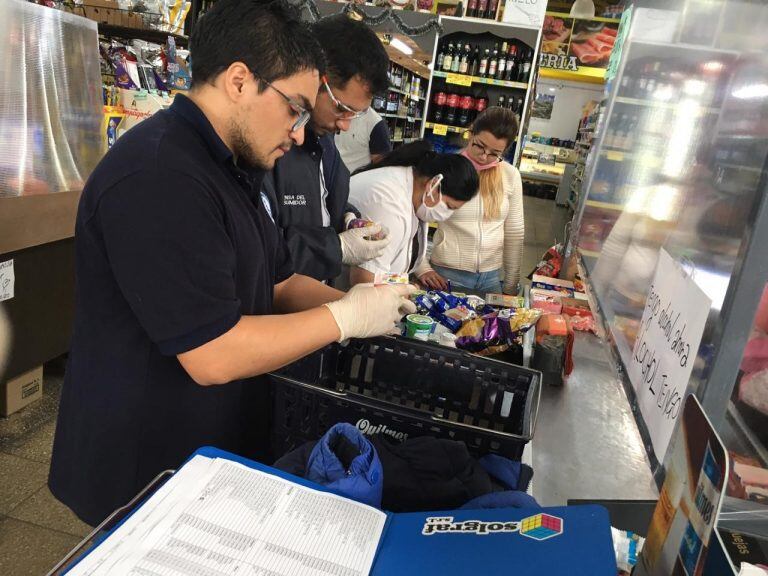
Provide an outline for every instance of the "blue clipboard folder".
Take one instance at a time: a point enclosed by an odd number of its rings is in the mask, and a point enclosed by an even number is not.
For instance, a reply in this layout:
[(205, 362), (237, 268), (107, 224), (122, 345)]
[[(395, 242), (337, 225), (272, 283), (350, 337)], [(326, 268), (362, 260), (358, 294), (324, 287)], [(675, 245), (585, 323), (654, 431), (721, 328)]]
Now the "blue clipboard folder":
[[(511, 509), (460, 510), (389, 514), (378, 547), (371, 572), (371, 576), (397, 576), (438, 574), (442, 576), (473, 574), (490, 576), (567, 574), (571, 576), (614, 576), (617, 572), (608, 513), (603, 507), (594, 505), (532, 509)], [(325, 487), (248, 459), (211, 447), (202, 447), (192, 455), (227, 459), (249, 467), (319, 491), (332, 492)], [(107, 539), (103, 537), (89, 550), (78, 558), (78, 563)], [(151, 496), (149, 496), (130, 513), (135, 513)], [(129, 514), (112, 531), (128, 519)], [(66, 567), (71, 570), (76, 564)]]

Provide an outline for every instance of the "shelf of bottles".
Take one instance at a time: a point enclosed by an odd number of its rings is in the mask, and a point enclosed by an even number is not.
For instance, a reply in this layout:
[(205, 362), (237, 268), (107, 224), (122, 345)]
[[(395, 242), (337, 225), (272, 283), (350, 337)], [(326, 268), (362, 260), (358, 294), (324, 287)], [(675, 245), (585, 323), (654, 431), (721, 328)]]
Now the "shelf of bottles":
[(582, 189), (587, 158), (593, 142), (599, 121), (601, 115), (605, 108), (605, 99), (601, 102), (594, 102), (585, 108), (579, 122), (575, 144), (575, 148), (577, 156), (575, 164), (576, 166), (571, 183), (568, 204), (571, 209), (575, 211), (579, 204), (582, 194)]
[(425, 98), (427, 79), (391, 61), (388, 74), (390, 84), (386, 94), (376, 95), (373, 100), (372, 107), (382, 118), (386, 119), (389, 130), (390, 139), (394, 145), (410, 142), (418, 138), (421, 124), (424, 118)]
[(457, 32), (441, 38), (434, 67), (433, 80), (425, 129), (436, 135), (443, 135), (449, 132), (464, 132), (481, 112), (493, 105), (508, 108), (521, 116), (532, 68), (533, 49), (523, 42), (513, 39), (503, 40), (491, 33), (475, 34)]

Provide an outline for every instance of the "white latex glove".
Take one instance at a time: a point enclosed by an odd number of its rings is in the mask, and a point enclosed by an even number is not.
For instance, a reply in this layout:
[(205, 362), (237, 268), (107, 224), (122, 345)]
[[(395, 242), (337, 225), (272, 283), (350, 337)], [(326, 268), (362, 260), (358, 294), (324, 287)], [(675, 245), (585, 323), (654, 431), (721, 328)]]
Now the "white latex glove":
[(344, 227), (346, 230), (349, 226), (350, 222), (359, 217), (353, 212), (346, 212), (344, 216)]
[(394, 285), (374, 286), (370, 284), (357, 284), (339, 300), (325, 304), (332, 314), (340, 330), (339, 342), (351, 338), (364, 338), (383, 335), (391, 331), (394, 326), (404, 315), (416, 312), (416, 305), (408, 299), (409, 295), (416, 291), (416, 287), (412, 285)]
[(365, 238), (375, 235), (382, 231), (382, 227), (378, 224), (374, 224), (373, 226), (351, 229), (339, 234), (339, 238), (342, 252), (342, 260), (343, 264), (355, 266), (376, 258), (382, 255), (390, 240), (388, 236), (380, 240), (369, 240)]

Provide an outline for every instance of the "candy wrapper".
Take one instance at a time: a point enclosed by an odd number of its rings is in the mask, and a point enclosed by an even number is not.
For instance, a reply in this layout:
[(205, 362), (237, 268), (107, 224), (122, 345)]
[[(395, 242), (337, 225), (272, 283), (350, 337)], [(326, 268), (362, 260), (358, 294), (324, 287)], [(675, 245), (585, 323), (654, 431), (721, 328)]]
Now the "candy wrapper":
[(463, 322), (475, 314), (474, 313), (468, 303), (467, 297), (460, 297), (454, 294), (440, 291), (429, 291), (431, 292), (420, 293), (413, 298), (419, 312), (432, 318), (455, 333), (461, 327)]
[(630, 531), (619, 530), (612, 527), (611, 529), (614, 547), (617, 563), (617, 568), (621, 571), (627, 573), (631, 573), (633, 568), (637, 563), (638, 555), (643, 546), (645, 539)]
[(466, 350), (483, 355), (497, 354), (504, 351), (517, 342), (522, 334), (535, 325), (541, 315), (541, 311), (521, 308), (513, 311), (509, 310), (487, 314), (481, 317), (465, 321), (462, 326), (457, 332), (457, 347)]
[[(359, 228), (370, 227), (375, 225), (375, 223), (369, 220), (361, 218), (356, 218), (351, 220), (347, 226), (347, 230)], [(381, 231), (365, 238), (371, 240), (380, 240), (386, 238), (388, 232), (384, 226)]]

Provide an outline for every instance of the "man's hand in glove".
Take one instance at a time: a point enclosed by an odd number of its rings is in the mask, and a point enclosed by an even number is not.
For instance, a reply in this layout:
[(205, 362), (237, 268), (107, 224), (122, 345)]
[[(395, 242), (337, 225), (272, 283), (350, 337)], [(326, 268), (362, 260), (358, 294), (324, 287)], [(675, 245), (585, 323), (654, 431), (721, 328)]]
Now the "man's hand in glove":
[(339, 342), (351, 338), (364, 338), (388, 334), (404, 315), (416, 312), (416, 305), (408, 299), (409, 295), (416, 291), (416, 287), (411, 285), (394, 285), (374, 286), (370, 284), (359, 284), (354, 287), (339, 300), (325, 304), (332, 314), (340, 331)]
[(365, 239), (380, 233), (383, 229), (378, 223), (371, 226), (351, 229), (339, 234), (339, 238), (342, 252), (342, 260), (343, 264), (355, 266), (376, 258), (382, 255), (390, 240), (388, 236), (378, 240), (373, 240)]

